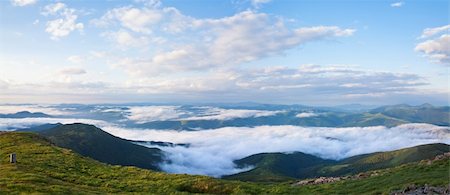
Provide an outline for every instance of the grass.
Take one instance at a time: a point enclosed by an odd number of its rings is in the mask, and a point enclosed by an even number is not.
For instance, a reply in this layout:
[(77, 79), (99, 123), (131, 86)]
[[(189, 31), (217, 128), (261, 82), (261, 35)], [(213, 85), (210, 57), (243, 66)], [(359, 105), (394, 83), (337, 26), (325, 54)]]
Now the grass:
[[(429, 184), (437, 186), (446, 186), (449, 181), (449, 159), (437, 161), (431, 165), (413, 163), (381, 171), (382, 175), (365, 179), (313, 186), (292, 186), (288, 183), (262, 184), (248, 182), (228, 181), (202, 176), (196, 176), (180, 174), (169, 174), (131, 167), (107, 165), (75, 153), (70, 150), (57, 147), (38, 135), (31, 133), (23, 133), (11, 132), (9, 133), (0, 133), (0, 194), (5, 193), (11, 194), (28, 193), (88, 194), (122, 193), (186, 194), (191, 193), (226, 194), (359, 194), (364, 193), (368, 194), (381, 193), (387, 194), (393, 190), (400, 189), (410, 184)], [(17, 164), (8, 163), (8, 153), (17, 153)]]

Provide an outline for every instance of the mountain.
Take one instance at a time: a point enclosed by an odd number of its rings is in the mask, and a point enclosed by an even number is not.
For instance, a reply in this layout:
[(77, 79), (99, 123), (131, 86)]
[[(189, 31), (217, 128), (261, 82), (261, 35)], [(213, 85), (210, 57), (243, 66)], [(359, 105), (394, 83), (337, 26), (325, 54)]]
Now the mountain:
[(388, 152), (380, 152), (368, 154), (359, 155), (347, 158), (339, 161), (334, 165), (329, 165), (322, 168), (318, 171), (318, 174), (328, 176), (336, 176), (350, 174), (354, 174), (366, 171), (393, 167), (408, 163), (422, 161), (420, 160), (431, 159), (438, 155), (450, 152), (450, 145), (439, 143), (434, 144), (429, 144), (412, 147)]
[(450, 106), (439, 107), (435, 107), (430, 104), (424, 104), (417, 106), (411, 106), (402, 104), (400, 105), (388, 106), (380, 107), (369, 112), (372, 113), (378, 113), (382, 114), (386, 116), (395, 118), (410, 122), (421, 123), (426, 123), (444, 126), (450, 126)]
[(51, 115), (47, 115), (47, 114), (40, 112), (36, 112), (23, 111), (19, 112), (11, 114), (0, 114), (0, 118), (47, 118), (52, 117)]
[[(445, 187), (450, 179), (448, 173), (450, 159), (446, 158), (435, 160), (428, 163), (414, 163), (379, 171), (377, 176), (355, 180), (348, 180), (335, 183), (307, 186), (294, 186), (290, 183), (262, 184), (247, 182), (231, 181), (216, 179), (204, 176), (194, 176), (182, 174), (169, 174), (133, 167), (114, 166), (105, 164), (80, 155), (70, 150), (56, 146), (38, 134), (25, 132), (0, 132), (0, 194), (30, 194), (34, 193), (57, 194), (112, 194), (135, 193), (158, 194), (184, 194), (195, 193), (218, 194), (364, 194), (387, 194), (404, 189), (413, 184), (417, 186), (433, 185)], [(12, 153), (17, 153), (17, 163), (13, 164), (8, 162), (8, 155)]]
[(61, 125), (49, 129), (38, 131), (38, 133), (49, 140), (57, 146), (70, 149), (80, 154), (108, 164), (132, 166), (154, 170), (159, 170), (158, 166), (163, 160), (163, 152), (156, 148), (148, 148), (114, 136), (92, 125), (76, 123), (75, 124)]
[(307, 154), (299, 152), (286, 154), (282, 153), (265, 153), (257, 154), (235, 161), (238, 167), (255, 167), (251, 170), (223, 177), (225, 179), (248, 181), (270, 182), (277, 181), (288, 181), (286, 180), (309, 178), (324, 176), (340, 176), (374, 170), (394, 167), (409, 163), (433, 158), (437, 155), (450, 152), (450, 146), (446, 144), (428, 144), (419, 146), (408, 148), (387, 152), (380, 152), (355, 156), (338, 161), (326, 160)]
[[(355, 105), (349, 105), (349, 109), (344, 109), (318, 108), (298, 106), (266, 106), (268, 107), (261, 106), (251, 109), (272, 110), (281, 111), (276, 114), (268, 116), (240, 118), (235, 118), (227, 120), (174, 120), (154, 121), (136, 124), (129, 124), (133, 127), (139, 128), (160, 129), (185, 130), (206, 129), (212, 129), (224, 127), (250, 127), (268, 125), (290, 125), (314, 127), (356, 127), (383, 126), (392, 127), (408, 123), (425, 123), (443, 126), (450, 126), (450, 107), (436, 107), (429, 104), (424, 104), (417, 106), (402, 105), (384, 106), (369, 110), (369, 107), (359, 112), (354, 110)], [(308, 117), (297, 117), (302, 113), (314, 113)], [(189, 110), (189, 106), (184, 108)]]
[(53, 124), (49, 123), (47, 124), (40, 125), (34, 126), (32, 126), (28, 128), (21, 129), (17, 129), (16, 131), (31, 132), (37, 132), (46, 130), (57, 127), (62, 125), (64, 124), (59, 123), (57, 123)]
[(249, 171), (229, 176), (225, 176), (226, 179), (236, 179), (246, 181), (258, 181), (271, 182), (291, 180), (294, 178), (311, 177), (315, 175), (310, 175), (311, 169), (315, 167), (335, 163), (331, 160), (325, 160), (312, 155), (299, 152), (289, 153), (290, 154), (278, 153), (262, 153), (249, 156), (239, 160), (235, 161), (239, 168), (252, 167), (256, 167)]

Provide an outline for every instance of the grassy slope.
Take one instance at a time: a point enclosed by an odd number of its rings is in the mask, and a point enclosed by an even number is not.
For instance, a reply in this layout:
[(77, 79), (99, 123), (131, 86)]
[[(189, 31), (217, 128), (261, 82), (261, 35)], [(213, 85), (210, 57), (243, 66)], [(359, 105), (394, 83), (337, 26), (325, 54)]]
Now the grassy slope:
[(114, 165), (136, 166), (142, 168), (154, 170), (158, 170), (158, 163), (162, 162), (162, 151), (156, 148), (148, 148), (143, 146), (137, 145), (123, 139), (114, 136), (92, 125), (80, 124), (71, 124), (67, 125), (60, 125), (50, 129), (39, 131), (39, 133), (48, 139), (53, 143), (60, 147), (71, 149), (80, 154), (94, 159), (103, 162)]
[(445, 153), (450, 151), (450, 146), (446, 144), (429, 144), (387, 152), (380, 152), (360, 155), (341, 160), (335, 165), (327, 166), (318, 171), (320, 173), (325, 175), (338, 176), (336, 175), (354, 174), (365, 171), (393, 167), (412, 162), (417, 162), (421, 160), (434, 158), (437, 155)]
[[(382, 175), (366, 179), (313, 186), (293, 187), (288, 184), (274, 184), (266, 185), (244, 182), (226, 181), (203, 176), (195, 176), (160, 173), (133, 167), (124, 167), (107, 165), (79, 155), (69, 150), (54, 146), (38, 135), (31, 133), (0, 133), (0, 193), (27, 193), (31, 192), (50, 193), (99, 193), (140, 192), (164, 194), (193, 192), (198, 193), (233, 194), (273, 194), (277, 193), (284, 194), (319, 194), (342, 193), (349, 194), (372, 193), (388, 193), (414, 183), (420, 185), (427, 184), (442, 186), (448, 184), (449, 178), (448, 170), (450, 160), (437, 161), (431, 165), (419, 164), (410, 164), (382, 171)], [(7, 155), (13, 152), (17, 153), (18, 164), (9, 164)]]
[(445, 153), (450, 151), (449, 145), (443, 144), (429, 144), (388, 152), (382, 152), (360, 155), (337, 161), (326, 161), (316, 157), (307, 154), (299, 153), (286, 154), (280, 153), (265, 153), (253, 155), (235, 162), (242, 167), (246, 166), (256, 166), (253, 170), (223, 177), (226, 179), (246, 181), (261, 182), (286, 181), (295, 178), (306, 178), (324, 176), (340, 176), (378, 169), (393, 167), (412, 162), (417, 162), (421, 160), (434, 158), (436, 155)]
[(234, 162), (240, 167), (253, 166), (257, 168), (248, 171), (224, 177), (225, 179), (260, 182), (273, 182), (291, 180), (294, 178), (300, 178), (301, 176), (310, 177), (314, 175), (309, 174), (311, 168), (322, 165), (330, 164), (335, 161), (325, 160), (315, 156), (299, 152), (289, 154), (279, 153), (263, 153), (252, 155)]

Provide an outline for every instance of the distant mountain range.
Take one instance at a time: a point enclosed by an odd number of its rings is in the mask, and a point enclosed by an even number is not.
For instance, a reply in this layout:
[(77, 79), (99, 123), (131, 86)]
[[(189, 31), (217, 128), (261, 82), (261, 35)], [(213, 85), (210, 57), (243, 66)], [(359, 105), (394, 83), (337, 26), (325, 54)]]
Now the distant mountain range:
[(36, 112), (23, 111), (19, 112), (10, 114), (0, 114), (0, 118), (45, 118), (51, 117), (53, 116), (40, 112)]
[[(435, 107), (429, 104), (424, 104), (417, 106), (401, 105), (387, 106), (376, 108), (369, 111), (361, 112), (346, 112), (335, 109), (315, 108), (304, 109), (304, 108), (283, 107), (285, 111), (275, 115), (258, 117), (241, 118), (237, 118), (229, 120), (174, 120), (156, 121), (133, 125), (138, 128), (161, 129), (190, 130), (199, 129), (210, 129), (233, 126), (238, 127), (249, 127), (265, 125), (289, 125), (319, 127), (356, 127), (379, 126), (384, 126), (391, 127), (407, 123), (425, 123), (443, 126), (450, 126), (450, 107)], [(307, 117), (298, 117), (300, 113), (315, 113)], [(275, 110), (274, 108), (267, 105), (263, 107), (269, 110)], [(279, 105), (277, 109), (281, 109)]]
[[(374, 106), (352, 105), (333, 107), (311, 107), (300, 105), (283, 105), (261, 104), (249, 103), (248, 105), (242, 104), (224, 105), (220, 104), (221, 107), (206, 107), (209, 108), (223, 110), (229, 114), (235, 114), (243, 111), (260, 112), (264, 112), (268, 111), (273, 113), (262, 115), (253, 115), (223, 118), (219, 117), (212, 117), (205, 119), (209, 116), (214, 116), (214, 113), (208, 113), (196, 106), (191, 106), (187, 105), (178, 107), (174, 110), (156, 111), (149, 110), (151, 118), (150, 120), (134, 120), (130, 119), (131, 114), (127, 106), (115, 106), (74, 105), (69, 110), (73, 110), (73, 114), (61, 116), (53, 116), (38, 112), (33, 113), (26, 111), (10, 114), (0, 114), (0, 118), (52, 118), (56, 120), (59, 118), (63, 119), (67, 118), (78, 119), (100, 120), (116, 124), (119, 120), (121, 125), (130, 128), (183, 130), (192, 131), (202, 129), (213, 129), (225, 127), (251, 127), (267, 125), (289, 125), (311, 127), (357, 127), (380, 126), (391, 127), (407, 123), (425, 123), (442, 126), (450, 126), (450, 106), (438, 107), (427, 104), (416, 106), (412, 106), (403, 104), (373, 108)], [(188, 113), (191, 117), (181, 117), (181, 115)], [(65, 107), (58, 107), (54, 109), (68, 109)], [(150, 112), (158, 112), (153, 116)], [(144, 111), (142, 114), (147, 115)]]

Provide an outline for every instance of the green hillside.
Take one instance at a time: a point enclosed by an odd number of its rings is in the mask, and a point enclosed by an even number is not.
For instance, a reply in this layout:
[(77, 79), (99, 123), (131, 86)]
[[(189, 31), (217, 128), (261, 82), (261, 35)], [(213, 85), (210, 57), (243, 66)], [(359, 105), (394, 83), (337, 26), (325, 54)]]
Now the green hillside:
[(373, 113), (380, 113), (386, 116), (406, 121), (418, 123), (426, 123), (444, 126), (450, 126), (450, 107), (446, 106), (442, 107), (435, 107), (429, 104), (425, 104), (418, 106), (411, 106), (402, 104), (400, 105), (386, 106), (375, 109), (370, 112)]
[(257, 154), (235, 161), (236, 164), (241, 168), (249, 166), (254, 166), (255, 168), (249, 171), (228, 176), (222, 177), (226, 179), (234, 179), (246, 181), (269, 182), (273, 182), (291, 180), (294, 178), (301, 178), (314, 177), (315, 175), (311, 174), (311, 169), (334, 163), (334, 161), (329, 160), (325, 160), (315, 156), (298, 152), (289, 154), (279, 153), (265, 153)]
[[(360, 180), (351, 180), (328, 184), (309, 186), (293, 186), (289, 183), (271, 184), (264, 185), (256, 183), (229, 181), (202, 176), (195, 176), (175, 174), (169, 174), (131, 167), (107, 165), (75, 153), (70, 150), (54, 146), (46, 139), (33, 133), (7, 132), (9, 133), (0, 133), (0, 194), (7, 193), (50, 193), (67, 194), (78, 193), (86, 194), (123, 193), (132, 192), (136, 193), (171, 194), (201, 193), (216, 194), (323, 194), (338, 193), (342, 194), (381, 193), (387, 194), (395, 190), (400, 190), (412, 184), (421, 185), (445, 186), (449, 180), (448, 170), (450, 162), (449, 158), (431, 163), (409, 164), (385, 170), (380, 170), (380, 175)], [(17, 153), (17, 164), (8, 163), (8, 153)]]
[(57, 146), (70, 149), (80, 154), (108, 164), (117, 165), (134, 166), (154, 170), (159, 170), (158, 163), (162, 162), (163, 152), (156, 148), (149, 148), (134, 144), (126, 140), (114, 136), (92, 125), (90, 125), (75, 123), (77, 124), (60, 125), (46, 130), (38, 131), (38, 133), (45, 137)]
[(450, 146), (446, 144), (429, 144), (387, 152), (380, 152), (374, 153), (355, 156), (344, 159), (340, 161), (335, 165), (326, 166), (320, 169), (317, 174), (329, 176), (334, 176), (350, 174), (354, 174), (365, 171), (393, 167), (412, 162), (416, 162), (427, 159), (431, 159), (438, 155), (445, 153), (450, 152)]
[(240, 167), (251, 166), (256, 167), (249, 171), (222, 177), (225, 179), (262, 182), (285, 181), (295, 179), (310, 178), (324, 176), (341, 176), (351, 174), (356, 174), (362, 172), (379, 169), (395, 167), (404, 164), (433, 158), (437, 155), (445, 153), (450, 151), (449, 145), (443, 144), (429, 144), (388, 152), (382, 152), (360, 155), (348, 158), (338, 161), (324, 160), (314, 156), (298, 152), (289, 154), (277, 153), (267, 153), (257, 154), (235, 161)]

